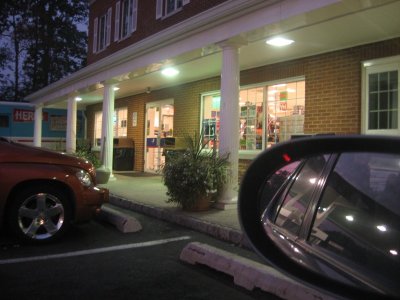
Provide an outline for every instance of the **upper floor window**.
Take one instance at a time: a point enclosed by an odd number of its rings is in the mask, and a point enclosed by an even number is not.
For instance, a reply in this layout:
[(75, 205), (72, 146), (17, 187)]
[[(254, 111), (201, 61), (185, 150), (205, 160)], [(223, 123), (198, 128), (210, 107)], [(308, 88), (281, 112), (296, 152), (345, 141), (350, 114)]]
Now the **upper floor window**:
[(123, 0), (116, 2), (115, 26), (114, 37), (114, 41), (125, 38), (131, 35), (132, 32), (136, 31), (137, 25), (137, 12), (138, 0)]
[(365, 68), (364, 82), (365, 90), (365, 100), (363, 101), (364, 109), (364, 124), (365, 132), (375, 134), (400, 134), (400, 126), (399, 121), (400, 117), (399, 102), (399, 91), (400, 79), (399, 75), (400, 67), (400, 58), (397, 58), (397, 61), (390, 62), (386, 60), (372, 62), (364, 64)]
[(94, 31), (93, 40), (93, 53), (95, 53), (104, 49), (108, 46), (110, 45), (111, 29), (111, 22), (112, 10), (113, 9), (109, 8), (106, 14), (102, 15), (101, 17), (97, 18), (94, 19), (94, 28), (93, 33)]
[(190, 2), (190, 0), (157, 0), (156, 16), (156, 20), (163, 17), (168, 16), (180, 10), (181, 10), (182, 7)]

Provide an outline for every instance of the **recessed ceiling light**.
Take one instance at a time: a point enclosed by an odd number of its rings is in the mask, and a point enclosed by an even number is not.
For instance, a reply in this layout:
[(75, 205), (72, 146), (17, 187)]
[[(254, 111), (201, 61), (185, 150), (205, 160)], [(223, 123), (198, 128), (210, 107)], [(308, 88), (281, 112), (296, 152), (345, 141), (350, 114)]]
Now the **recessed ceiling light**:
[(280, 37), (276, 37), (278, 38), (273, 38), (266, 41), (267, 44), (274, 46), (280, 47), (289, 45), (295, 42), (292, 40)]
[(166, 76), (170, 77), (175, 76), (180, 73), (179, 72), (177, 69), (173, 68), (165, 68), (167, 69), (163, 69), (161, 73)]

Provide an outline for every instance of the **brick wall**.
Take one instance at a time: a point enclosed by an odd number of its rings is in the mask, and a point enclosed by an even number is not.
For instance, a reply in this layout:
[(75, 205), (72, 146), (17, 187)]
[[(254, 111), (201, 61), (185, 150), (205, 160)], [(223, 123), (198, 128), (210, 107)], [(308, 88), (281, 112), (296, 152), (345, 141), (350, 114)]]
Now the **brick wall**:
[[(400, 55), (400, 38), (383, 42), (351, 48), (330, 53), (313, 56), (288, 62), (284, 62), (248, 70), (241, 72), (241, 86), (300, 76), (304, 76), (306, 80), (306, 100), (304, 132), (310, 134), (332, 132), (338, 134), (360, 133), (361, 103), (361, 62), (365, 60)], [(133, 138), (136, 146), (135, 165), (135, 170), (143, 172), (144, 160), (144, 143), (145, 103), (152, 101), (158, 101), (173, 98), (175, 107), (174, 122), (174, 136), (182, 136), (187, 133), (192, 133), (199, 130), (200, 122), (201, 94), (220, 89), (220, 78), (217, 77), (154, 91), (149, 94), (143, 94), (116, 100), (116, 107), (128, 106), (128, 137)], [(93, 136), (94, 110), (101, 110), (101, 103), (87, 107), (88, 125), (88, 137)], [(240, 178), (250, 162), (249, 160), (242, 160), (239, 166)], [(132, 111), (138, 111), (138, 126), (132, 128)]]
[[(220, 86), (220, 82), (219, 77), (209, 79), (160, 90), (155, 90), (148, 94), (145, 93), (115, 100), (115, 108), (124, 107), (128, 107), (128, 118), (127, 137), (133, 139), (135, 146), (135, 154), (134, 171), (143, 171), (145, 155), (144, 151), (145, 129), (145, 123), (146, 103), (155, 101), (159, 101), (169, 99), (174, 99), (174, 137), (182, 137), (187, 134), (191, 135), (199, 131), (200, 125), (201, 94), (209, 91), (218, 90)], [(102, 110), (102, 103), (97, 104), (86, 107), (87, 123), (87, 133), (88, 139), (93, 139), (94, 133), (94, 127), (95, 113)], [(137, 127), (132, 127), (132, 113), (137, 111)]]
[(304, 132), (311, 134), (321, 133), (354, 134), (361, 133), (361, 61), (397, 55), (400, 55), (400, 37), (382, 42), (360, 46), (292, 61), (279, 63), (241, 72), (241, 85), (283, 79), (300, 76), (304, 76), (306, 81), (305, 92), (305, 117)]

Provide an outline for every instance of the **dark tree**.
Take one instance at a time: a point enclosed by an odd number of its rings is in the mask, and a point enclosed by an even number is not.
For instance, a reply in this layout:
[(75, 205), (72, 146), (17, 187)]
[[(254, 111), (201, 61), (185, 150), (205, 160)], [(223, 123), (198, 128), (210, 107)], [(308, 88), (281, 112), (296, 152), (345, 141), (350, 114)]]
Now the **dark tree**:
[(26, 12), (21, 4), (25, 1), (17, 2), (19, 1), (6, 1), (1, 3), (0, 10), (0, 28), (1, 32), (0, 55), (0, 66), (1, 70), (0, 81), (0, 96), (2, 100), (7, 100), (18, 101), (20, 97), (21, 83), (21, 76), (23, 76), (21, 66), (22, 58), (25, 50), (26, 40), (26, 25), (27, 21), (26, 16)]
[[(79, 24), (86, 24), (88, 14), (88, 2), (84, 0), (54, 0), (50, 1), (38, 0), (21, 0), (17, 1), (3, 0), (1, 7), (1, 18), (8, 20), (0, 25), (2, 38), (7, 38), (3, 44), (14, 45), (6, 59), (6, 64), (10, 70), (6, 71), (1, 65), (3, 75), (12, 72), (13, 76), (9, 76), (9, 82), (15, 87), (10, 100), (16, 101), (82, 68), (86, 63), (87, 35), (85, 30), (79, 27)], [(9, 96), (9, 91), (6, 95), (7, 86), (0, 89), (0, 97)], [(11, 14), (10, 7), (14, 8), (15, 12)], [(15, 62), (10, 69), (10, 61)], [(12, 22), (14, 16), (16, 22)], [(12, 38), (13, 35), (19, 38)]]

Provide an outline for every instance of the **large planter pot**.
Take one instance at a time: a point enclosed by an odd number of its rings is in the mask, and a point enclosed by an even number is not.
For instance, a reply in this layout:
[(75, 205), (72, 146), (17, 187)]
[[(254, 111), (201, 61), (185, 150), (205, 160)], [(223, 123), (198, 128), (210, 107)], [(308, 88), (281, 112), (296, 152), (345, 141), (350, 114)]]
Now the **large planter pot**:
[(101, 168), (96, 169), (96, 180), (97, 184), (105, 184), (108, 182), (111, 173), (109, 169), (104, 167), (104, 166), (99, 167)]
[(183, 203), (182, 206), (183, 210), (192, 212), (205, 211), (210, 209), (212, 203), (211, 201), (212, 197), (208, 195), (207, 196), (201, 197), (192, 205), (190, 205)]

